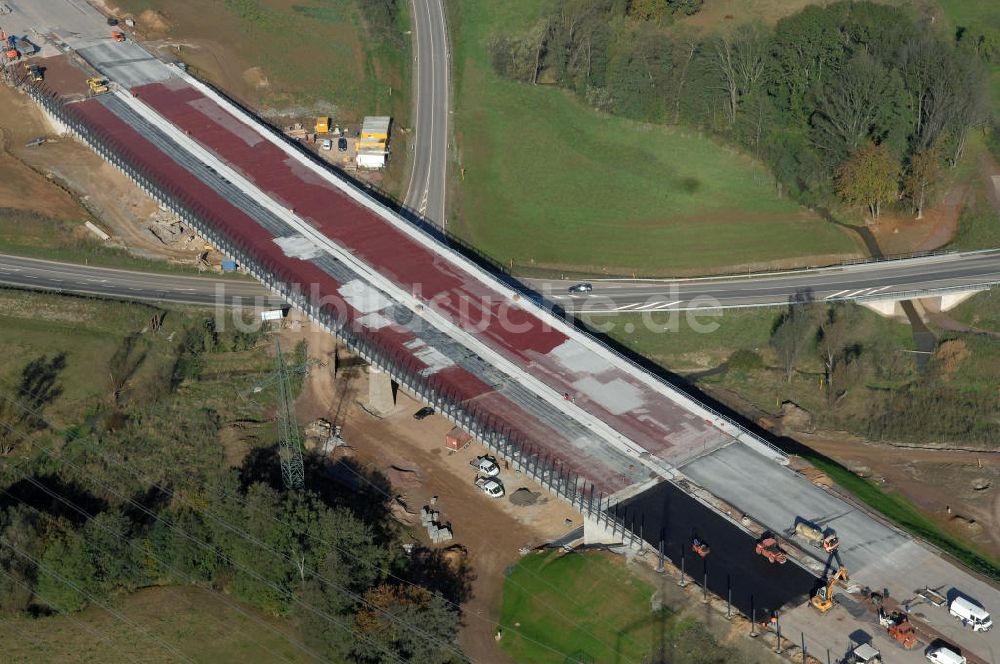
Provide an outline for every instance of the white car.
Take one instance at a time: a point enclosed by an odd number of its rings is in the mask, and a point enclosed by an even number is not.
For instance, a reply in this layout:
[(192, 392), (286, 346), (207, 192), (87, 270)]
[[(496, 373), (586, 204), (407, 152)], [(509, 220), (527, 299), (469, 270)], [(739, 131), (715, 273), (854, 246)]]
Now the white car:
[(941, 647), (933, 648), (926, 653), (926, 659), (937, 664), (967, 664), (967, 658), (956, 653), (949, 648)]
[(482, 456), (473, 461), (472, 464), (480, 476), (487, 478), (493, 478), (498, 476), (500, 472), (499, 466), (495, 460), (487, 456)]
[(332, 150), (333, 144), (331, 139), (324, 139), (322, 143), (322, 149), (327, 151)]
[(501, 482), (495, 479), (486, 479), (478, 484), (483, 492), (487, 495), (494, 498), (500, 498), (504, 496), (504, 488)]

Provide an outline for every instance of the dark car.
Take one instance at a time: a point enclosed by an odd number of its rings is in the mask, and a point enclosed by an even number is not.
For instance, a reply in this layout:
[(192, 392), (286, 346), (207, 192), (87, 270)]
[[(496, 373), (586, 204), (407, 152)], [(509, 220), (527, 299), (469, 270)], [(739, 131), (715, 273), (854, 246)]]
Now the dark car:
[(424, 419), (429, 416), (434, 414), (434, 409), (428, 406), (420, 409), (413, 415), (414, 419), (418, 421)]
[(340, 137), (338, 140), (338, 150), (341, 152), (346, 152), (348, 148), (348, 143), (346, 137)]
[(568, 288), (568, 292), (573, 293), (588, 293), (592, 291), (593, 287), (591, 283), (579, 283)]

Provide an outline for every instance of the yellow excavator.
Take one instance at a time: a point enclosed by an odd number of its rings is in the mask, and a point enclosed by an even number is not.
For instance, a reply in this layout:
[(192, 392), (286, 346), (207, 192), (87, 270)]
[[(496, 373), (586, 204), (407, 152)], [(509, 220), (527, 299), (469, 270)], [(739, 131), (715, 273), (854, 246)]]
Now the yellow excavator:
[(830, 610), (834, 605), (833, 596), (833, 588), (839, 581), (846, 585), (849, 579), (847, 571), (845, 567), (841, 566), (834, 575), (830, 577), (825, 586), (821, 587), (811, 599), (811, 605), (824, 614)]
[(86, 80), (91, 90), (95, 94), (106, 93), (109, 89), (107, 80), (102, 78), (95, 78), (97, 77)]

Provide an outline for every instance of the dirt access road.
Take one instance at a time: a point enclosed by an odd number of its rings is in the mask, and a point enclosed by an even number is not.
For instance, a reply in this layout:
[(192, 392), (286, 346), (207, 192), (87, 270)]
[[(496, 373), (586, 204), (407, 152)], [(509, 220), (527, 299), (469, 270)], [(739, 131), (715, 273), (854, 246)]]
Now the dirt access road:
[[(307, 341), (309, 357), (316, 360), (295, 407), (302, 424), (320, 416), (343, 427), (342, 436), (350, 448), (345, 452), (363, 465), (382, 472), (393, 484), (393, 492), (412, 514), (410, 533), (425, 545), (447, 547), (458, 543), (466, 549), (473, 576), (470, 600), (463, 604), (464, 620), (459, 643), (472, 662), (512, 662), (495, 643), (494, 636), (500, 610), (505, 570), (519, 560), (523, 548), (529, 549), (557, 538), (581, 524), (579, 515), (563, 502), (547, 495), (539, 486), (504, 469), (501, 474), (508, 496), (498, 500), (486, 497), (473, 485), (474, 473), (469, 462), (486, 451), (474, 444), (456, 452), (444, 448), (445, 435), (453, 426), (437, 414), (417, 422), (411, 415), (423, 405), (400, 392), (394, 413), (378, 419), (361, 407), (368, 395), (367, 371), (363, 366), (346, 366), (351, 360), (332, 336), (311, 325), (292, 322), (282, 336), (283, 345), (290, 350), (300, 338)], [(424, 529), (419, 524), (419, 510), (436, 496), (441, 521), (450, 523), (456, 538), (440, 545), (431, 544)], [(511, 493), (523, 487), (540, 495), (534, 505), (516, 506), (507, 499)], [(341, 367), (334, 376), (334, 354), (340, 352)]]
[(870, 444), (858, 438), (846, 436), (798, 434), (797, 438), (805, 445), (839, 462), (858, 474), (882, 483), (884, 489), (897, 491), (913, 502), (916, 507), (961, 537), (968, 540), (993, 556), (1000, 556), (1000, 452), (903, 447)]

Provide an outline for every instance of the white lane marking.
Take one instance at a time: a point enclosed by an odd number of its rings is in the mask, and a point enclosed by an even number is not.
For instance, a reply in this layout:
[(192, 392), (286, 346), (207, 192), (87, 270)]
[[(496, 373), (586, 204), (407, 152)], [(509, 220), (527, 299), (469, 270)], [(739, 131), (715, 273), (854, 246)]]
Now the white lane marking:
[(662, 303), (652, 309), (652, 311), (661, 311), (669, 308), (681, 303), (683, 301), (675, 301), (667, 303)]
[(616, 308), (615, 311), (625, 311), (639, 307), (643, 306), (643, 303), (633, 303)]
[(849, 290), (847, 289), (838, 292), (830, 295), (824, 298), (825, 300), (829, 300), (830, 299), (835, 298), (847, 292)]
[(880, 292), (885, 290), (891, 287), (892, 286), (887, 285), (872, 291), (872, 292), (868, 294), (872, 294)]
[(863, 288), (849, 293), (843, 296), (846, 298), (849, 298), (857, 296), (863, 293), (868, 290), (870, 289), (867, 288)]

